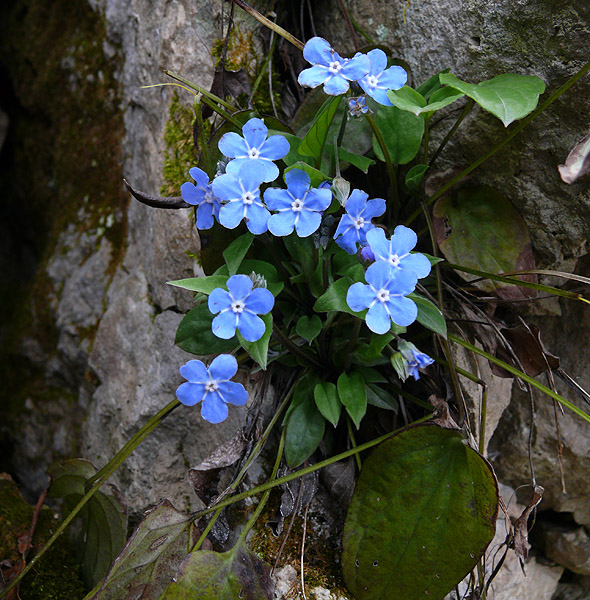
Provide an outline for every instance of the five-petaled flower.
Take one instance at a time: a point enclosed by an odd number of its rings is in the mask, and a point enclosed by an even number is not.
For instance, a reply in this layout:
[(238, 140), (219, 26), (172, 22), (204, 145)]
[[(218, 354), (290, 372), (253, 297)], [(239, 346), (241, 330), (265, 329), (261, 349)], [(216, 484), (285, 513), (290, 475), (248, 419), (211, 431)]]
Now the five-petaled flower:
[(387, 240), (384, 230), (380, 228), (375, 228), (366, 233), (368, 247), (362, 256), (370, 258), (371, 253), (376, 261), (384, 261), (393, 270), (412, 270), (419, 279), (426, 277), (431, 272), (431, 263), (425, 255), (419, 253), (409, 254), (417, 242), (417, 234), (411, 229), (400, 224), (395, 229), (391, 239)]
[(229, 173), (222, 174), (214, 179), (211, 184), (213, 191), (217, 197), (226, 202), (220, 209), (218, 220), (225, 228), (234, 229), (244, 218), (250, 232), (254, 234), (261, 234), (267, 231), (267, 224), (270, 214), (261, 201), (259, 187), (264, 180), (264, 172), (254, 164), (244, 163), (240, 169), (237, 176)]
[(212, 227), (214, 223), (214, 218), (218, 218), (220, 206), (220, 202), (213, 192), (210, 184), (208, 175), (202, 170), (196, 167), (192, 167), (189, 171), (192, 178), (196, 181), (196, 185), (190, 182), (187, 182), (181, 185), (181, 194), (184, 201), (190, 204), (197, 206), (196, 213), (196, 224), (198, 229), (205, 230)]
[(246, 275), (239, 274), (231, 277), (227, 281), (227, 287), (229, 291), (219, 288), (214, 289), (208, 297), (208, 306), (211, 313), (217, 314), (212, 323), (212, 331), (218, 338), (229, 339), (234, 336), (237, 328), (246, 341), (251, 342), (259, 340), (265, 332), (266, 327), (264, 321), (257, 315), (269, 313), (274, 305), (274, 297), (270, 291), (264, 288), (253, 288), (252, 280)]
[(276, 188), (268, 188), (264, 194), (265, 205), (271, 210), (278, 211), (268, 219), (268, 229), (274, 236), (285, 236), (291, 234), (295, 228), (298, 237), (307, 237), (316, 231), (320, 225), (322, 216), (321, 212), (328, 208), (332, 199), (332, 193), (329, 189), (311, 188), (310, 176), (302, 169), (293, 169), (285, 173), (285, 181), (287, 185), (287, 190)]
[(350, 286), (346, 299), (348, 305), (353, 311), (358, 312), (368, 308), (365, 319), (370, 330), (378, 334), (383, 334), (390, 330), (392, 322), (401, 326), (407, 326), (414, 322), (417, 316), (417, 306), (411, 299), (404, 297), (414, 291), (417, 281), (417, 276), (412, 271), (398, 270), (392, 272), (388, 265), (383, 261), (379, 261), (370, 266), (364, 275), (368, 285), (358, 282)]
[(235, 358), (231, 355), (221, 354), (212, 361), (208, 368), (199, 360), (190, 360), (180, 368), (180, 373), (187, 381), (177, 388), (176, 395), (179, 401), (189, 407), (201, 402), (201, 414), (204, 419), (212, 423), (222, 422), (228, 415), (227, 402), (241, 407), (248, 401), (248, 393), (242, 384), (230, 381), (237, 371), (238, 366)]
[(335, 96), (343, 94), (349, 90), (349, 81), (356, 81), (362, 78), (370, 71), (370, 59), (365, 55), (359, 54), (351, 59), (342, 58), (334, 51), (325, 39), (318, 37), (313, 37), (305, 44), (303, 55), (306, 60), (314, 66), (304, 70), (298, 75), (298, 81), (301, 86), (315, 88), (324, 83), (324, 92)]
[(392, 103), (386, 94), (390, 90), (397, 90), (404, 86), (407, 80), (407, 73), (401, 66), (392, 66), (387, 69), (387, 56), (381, 49), (375, 49), (368, 52), (366, 56), (370, 59), (370, 71), (361, 79), (358, 82), (365, 92), (381, 105), (392, 106)]
[(355, 254), (357, 250), (357, 242), (361, 247), (366, 245), (366, 233), (375, 227), (370, 220), (375, 217), (380, 216), (385, 212), (386, 206), (385, 200), (378, 198), (367, 200), (368, 194), (360, 190), (353, 190), (345, 205), (346, 212), (342, 217), (339, 223), (334, 236), (336, 243), (350, 254)]
[(225, 133), (219, 141), (218, 146), (222, 153), (233, 160), (229, 161), (226, 167), (226, 173), (237, 175), (243, 163), (255, 163), (262, 176), (262, 182), (272, 182), (279, 176), (279, 170), (273, 161), (281, 159), (288, 154), (290, 147), (288, 140), (283, 135), (273, 135), (267, 138), (268, 129), (262, 120), (258, 118), (252, 118), (242, 127), (243, 137), (234, 132)]

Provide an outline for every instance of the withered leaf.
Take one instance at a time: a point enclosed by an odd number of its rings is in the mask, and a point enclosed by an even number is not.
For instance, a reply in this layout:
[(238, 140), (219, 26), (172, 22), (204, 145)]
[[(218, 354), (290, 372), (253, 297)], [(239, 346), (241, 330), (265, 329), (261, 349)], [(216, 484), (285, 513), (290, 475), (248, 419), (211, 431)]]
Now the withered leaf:
[(143, 192), (134, 189), (127, 180), (123, 179), (124, 184), (133, 197), (137, 199), (140, 202), (148, 206), (155, 208), (174, 209), (187, 208), (191, 208), (192, 205), (184, 201), (181, 196), (169, 197), (162, 197), (149, 195)]
[(576, 143), (569, 154), (564, 164), (558, 166), (559, 173), (561, 178), (565, 183), (570, 184), (576, 181), (576, 180), (590, 171), (590, 133)]
[(535, 507), (541, 502), (544, 491), (544, 487), (538, 486), (535, 486), (531, 500), (520, 516), (516, 521), (514, 525), (514, 537), (513, 541), (514, 545), (514, 549), (519, 559), (522, 568), (524, 573), (524, 563), (528, 555), (528, 518)]
[[(243, 93), (249, 96), (251, 89), (248, 75), (244, 68), (241, 68), (237, 71), (232, 71), (225, 69), (222, 65), (218, 65), (215, 69), (214, 78), (210, 90), (211, 93), (223, 99), (227, 96), (237, 99), (239, 95)], [(203, 103), (202, 112), (203, 119), (210, 117), (213, 113), (212, 109)]]

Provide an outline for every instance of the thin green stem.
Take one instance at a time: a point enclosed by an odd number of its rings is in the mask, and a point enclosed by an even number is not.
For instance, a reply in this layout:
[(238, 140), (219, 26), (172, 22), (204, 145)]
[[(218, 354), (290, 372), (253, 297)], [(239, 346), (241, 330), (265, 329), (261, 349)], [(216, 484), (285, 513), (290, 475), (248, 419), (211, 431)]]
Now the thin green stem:
[[(211, 154), (209, 150), (209, 145), (207, 141), (201, 109), (198, 104), (195, 111), (195, 119), (198, 130), (198, 135), (199, 147), (202, 156), (204, 169), (211, 179), (215, 174), (213, 164), (211, 160)], [(199, 104), (202, 97), (203, 96), (198, 96)]]
[(474, 99), (469, 99), (458, 118), (457, 119), (454, 124), (444, 137), (428, 164), (429, 168), (431, 168), (453, 135), (472, 108), (474, 103)]
[(224, 107), (235, 113), (238, 109), (223, 99), (183, 77), (168, 70), (164, 70), (165, 74), (201, 94), (206, 98)]
[(299, 347), (286, 336), (274, 322), (273, 325), (273, 334), (275, 334), (281, 344), (282, 344), (295, 355), (303, 359), (305, 362), (318, 368), (324, 370), (325, 367), (311, 354)]
[[(346, 413), (346, 421), (348, 434), (352, 447), (355, 448), (357, 447), (356, 439), (355, 438), (351, 420), (350, 416)], [(359, 454), (355, 454), (355, 459), (359, 472), (361, 471), (362, 465)]]
[[(490, 158), (501, 149), (519, 133), (525, 127), (540, 114), (546, 109), (590, 70), (590, 62), (588, 62), (573, 76), (557, 90), (544, 102), (534, 111), (522, 120), (497, 144), (486, 153), (476, 160), (463, 171), (451, 179), (437, 190), (427, 201), (428, 205), (432, 203), (444, 194), (452, 187)], [(420, 214), (420, 210), (418, 207), (406, 221), (406, 225), (410, 225)]]

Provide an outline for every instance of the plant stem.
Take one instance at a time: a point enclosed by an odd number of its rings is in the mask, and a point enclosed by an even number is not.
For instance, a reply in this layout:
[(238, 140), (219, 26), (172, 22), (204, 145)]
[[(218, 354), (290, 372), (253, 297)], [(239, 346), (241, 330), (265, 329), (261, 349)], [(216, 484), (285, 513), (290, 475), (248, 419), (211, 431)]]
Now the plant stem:
[[(357, 448), (357, 444), (355, 438), (350, 416), (346, 413), (346, 421), (348, 433), (351, 444), (353, 448)], [(361, 471), (362, 465), (359, 454), (355, 454), (355, 459), (359, 472)]]
[[(464, 170), (442, 186), (428, 199), (427, 204), (431, 204), (457, 183), (482, 164), (502, 148), (518, 134), (527, 125), (546, 109), (590, 70), (590, 62), (587, 62), (583, 67), (556, 91), (534, 111), (526, 117), (516, 126), (497, 144), (486, 153), (476, 160)], [(420, 208), (417, 208), (410, 216), (405, 223), (409, 226), (420, 214)]]
[(164, 70), (163, 72), (170, 77), (182, 83), (188, 87), (203, 95), (203, 96), (224, 107), (233, 112), (237, 112), (237, 109), (223, 99), (217, 96), (204, 88), (197, 85), (185, 78), (168, 70)]
[(87, 503), (114, 472), (153, 429), (176, 408), (180, 405), (178, 400), (174, 399), (149, 420), (105, 466), (86, 482), (86, 493), (58, 527), (54, 533), (18, 576), (14, 578), (0, 594), (0, 598), (4, 598), (36, 564), (84, 507)]
[(276, 336), (281, 344), (282, 344), (295, 355), (303, 359), (307, 363), (316, 367), (323, 371), (325, 368), (315, 357), (304, 350), (291, 341), (280, 329), (273, 321), (273, 332)]
[(430, 161), (428, 164), (429, 168), (431, 168), (436, 160), (451, 138), (454, 133), (470, 111), (474, 103), (474, 99), (469, 99), (465, 106), (463, 110), (451, 128), (447, 133), (441, 142)]
[[(204, 169), (210, 178), (213, 178), (214, 174), (214, 167), (211, 161), (211, 156), (205, 133), (203, 119), (200, 104), (195, 111), (195, 119), (198, 130), (198, 144), (203, 160)], [(199, 104), (203, 96), (199, 96), (198, 100)]]

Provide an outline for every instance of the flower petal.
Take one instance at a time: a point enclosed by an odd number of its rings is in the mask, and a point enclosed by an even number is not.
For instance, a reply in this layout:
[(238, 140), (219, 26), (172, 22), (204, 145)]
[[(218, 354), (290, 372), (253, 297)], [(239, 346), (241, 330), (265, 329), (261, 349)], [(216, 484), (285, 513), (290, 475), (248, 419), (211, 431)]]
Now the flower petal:
[(290, 193), (297, 198), (302, 199), (310, 188), (311, 184), (309, 175), (302, 169), (294, 168), (285, 173), (284, 178)]
[(387, 65), (387, 55), (380, 49), (376, 48), (368, 52), (367, 55), (370, 61), (370, 74), (374, 75), (378, 75), (386, 69)]
[(246, 224), (249, 231), (256, 235), (262, 234), (268, 230), (268, 221), (270, 217), (270, 213), (265, 207), (260, 204), (251, 204), (247, 211), (247, 219)]
[(416, 246), (418, 239), (416, 233), (411, 229), (402, 225), (397, 225), (391, 238), (391, 252), (401, 257), (407, 254)]
[(367, 232), (366, 239), (374, 256), (382, 260), (388, 260), (390, 255), (390, 242), (386, 239), (386, 235), (384, 230), (378, 227), (377, 227)]
[(238, 274), (228, 278), (227, 285), (229, 292), (234, 299), (241, 300), (247, 297), (252, 290), (253, 284), (251, 279), (247, 276), (243, 274)]
[(274, 236), (281, 237), (289, 235), (292, 233), (295, 225), (296, 215), (292, 210), (285, 210), (281, 213), (271, 215), (268, 221), (268, 229)]
[(431, 264), (427, 257), (419, 253), (414, 254), (410, 254), (401, 261), (400, 266), (404, 269), (408, 269), (414, 272), (419, 279), (426, 277), (431, 272)]
[(258, 159), (256, 162), (258, 166), (259, 172), (263, 182), (271, 182), (276, 180), (279, 175), (279, 170), (275, 163), (269, 160), (263, 159)]
[(212, 314), (216, 314), (222, 310), (227, 309), (231, 307), (231, 298), (228, 292), (221, 288), (216, 288), (210, 293), (208, 300), (208, 306), (209, 310)]
[(293, 199), (287, 190), (269, 187), (264, 193), (264, 200), (268, 209), (277, 211), (283, 209), (290, 209)]
[(290, 144), (284, 136), (278, 134), (271, 136), (263, 143), (261, 153), (263, 157), (272, 160), (276, 160), (281, 159), (289, 153), (290, 149)]
[(298, 78), (298, 83), (303, 87), (315, 88), (324, 83), (330, 74), (327, 68), (322, 66), (314, 66), (300, 72)]
[(375, 217), (380, 216), (385, 212), (386, 208), (386, 203), (384, 199), (378, 198), (373, 198), (375, 199), (368, 200), (363, 216), (365, 220), (369, 220)]
[(367, 201), (368, 195), (367, 193), (361, 190), (355, 189), (350, 195), (346, 203), (345, 208), (346, 212), (353, 217), (359, 216), (365, 207)]
[(259, 148), (264, 142), (268, 133), (268, 128), (260, 118), (252, 118), (243, 125), (242, 130), (245, 139), (250, 148)]
[(209, 177), (206, 172), (201, 169), (197, 167), (192, 167), (189, 171), (190, 176), (197, 182), (197, 186), (206, 189), (209, 184)]
[(317, 231), (321, 223), (321, 215), (317, 212), (305, 210), (300, 212), (299, 220), (296, 222), (295, 227), (298, 237), (307, 237)]
[(318, 211), (324, 211), (329, 207), (332, 201), (332, 194), (331, 190), (327, 189), (312, 188), (308, 193), (305, 199), (305, 207), (311, 210)]
[[(413, 292), (417, 283), (417, 275), (411, 270), (405, 270), (393, 269), (390, 273), (390, 279), (386, 286), (392, 295), (405, 296)], [(387, 262), (380, 261), (368, 268), (374, 268), (377, 264), (389, 266)]]
[(254, 342), (260, 339), (265, 334), (266, 326), (263, 320), (255, 314), (251, 313), (246, 310), (240, 316), (238, 324), (238, 330), (245, 340), (249, 342)]
[(206, 395), (203, 401), (201, 409), (201, 416), (206, 420), (213, 424), (220, 423), (226, 419), (229, 411), (227, 406), (217, 392), (211, 392)]
[(189, 182), (181, 184), (181, 195), (184, 201), (192, 205), (199, 205), (203, 200), (206, 192), (202, 189), (197, 187), (193, 184)]
[(399, 89), (405, 85), (407, 81), (407, 72), (400, 66), (395, 65), (385, 70), (379, 78), (379, 86), (384, 88), (387, 90), (395, 90)]
[[(211, 186), (214, 194), (221, 200), (229, 201), (237, 198), (241, 198), (241, 189), (237, 177), (231, 174), (227, 173), (217, 177), (212, 181)], [(235, 161), (232, 161), (228, 164), (231, 164)]]
[(262, 182), (265, 181), (265, 170), (267, 164), (272, 164), (267, 161), (256, 159), (244, 159), (239, 166), (238, 178), (245, 191), (249, 191), (253, 193), (258, 197), (259, 195), (259, 188)]
[(342, 76), (338, 74), (339, 75), (333, 75), (326, 80), (324, 84), (324, 92), (327, 94), (336, 96), (341, 95), (347, 92), (350, 86), (349, 81)]
[(235, 200), (221, 207), (219, 215), (219, 222), (225, 227), (229, 229), (234, 229), (241, 221), (244, 215), (244, 207), (243, 202), (239, 200)]
[(273, 309), (275, 301), (273, 294), (268, 289), (262, 288), (254, 288), (248, 297), (246, 303), (247, 310), (257, 314), (267, 314)]
[(218, 392), (224, 402), (239, 406), (245, 405), (249, 397), (248, 393), (242, 384), (236, 382), (224, 381), (219, 384)]
[(234, 312), (230, 310), (225, 310), (215, 317), (212, 322), (212, 331), (215, 336), (224, 339), (230, 339), (235, 335), (236, 325), (236, 316)]
[(366, 317), (366, 323), (370, 330), (378, 334), (383, 334), (390, 330), (391, 326), (391, 319), (388, 311), (383, 302), (377, 302), (368, 310)]
[(184, 378), (193, 383), (200, 383), (207, 382), (209, 379), (207, 369), (202, 361), (193, 359), (189, 361), (179, 369), (180, 373)]
[(192, 406), (201, 401), (205, 392), (205, 385), (187, 382), (184, 382), (176, 389), (176, 396), (181, 403), (188, 406)]
[(303, 56), (310, 64), (322, 64), (327, 66), (332, 61), (333, 51), (328, 41), (320, 37), (312, 37), (305, 45), (303, 51)]
[(368, 308), (375, 299), (375, 294), (371, 287), (360, 282), (357, 282), (350, 286), (348, 290), (346, 300), (348, 305), (354, 312), (358, 312)]
[(418, 311), (417, 306), (411, 299), (404, 297), (391, 297), (387, 304), (393, 321), (398, 325), (403, 326), (407, 326), (413, 323), (416, 319)]
[(357, 81), (363, 78), (369, 71), (371, 67), (371, 63), (369, 57), (361, 54), (362, 55), (357, 55), (348, 61), (345, 64), (340, 72), (343, 77), (351, 81)]
[(222, 154), (228, 157), (233, 158), (240, 156), (247, 156), (248, 152), (248, 147), (245, 140), (238, 134), (234, 132), (228, 132), (222, 136), (218, 143), (218, 147)]
[(234, 356), (227, 354), (221, 354), (214, 358), (209, 367), (209, 372), (213, 380), (220, 381), (226, 381), (232, 378), (236, 374), (238, 367), (237, 361)]
[(214, 222), (213, 214), (214, 212), (214, 205), (208, 202), (203, 202), (198, 206), (196, 214), (197, 219), (196, 223), (197, 229), (201, 230), (205, 230), (209, 229), (213, 226)]
[(362, 82), (360, 84), (363, 88), (366, 93), (370, 96), (377, 102), (382, 105), (387, 106), (393, 106), (393, 104), (387, 95), (388, 90), (377, 87), (372, 88)]

